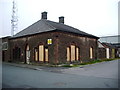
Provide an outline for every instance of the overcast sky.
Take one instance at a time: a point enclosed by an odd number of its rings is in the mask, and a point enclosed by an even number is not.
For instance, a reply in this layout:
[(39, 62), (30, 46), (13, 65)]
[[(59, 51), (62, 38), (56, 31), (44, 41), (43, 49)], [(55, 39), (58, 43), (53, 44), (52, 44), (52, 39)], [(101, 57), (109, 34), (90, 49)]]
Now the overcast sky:
[[(14, 32), (16, 33), (24, 29), (30, 25), (41, 19), (41, 12), (46, 11), (48, 12), (48, 20), (58, 22), (58, 17), (60, 16), (64, 16), (65, 18), (65, 24), (72, 26), (82, 31), (98, 36), (106, 36), (117, 35), (118, 33), (118, 1), (120, 1), (120, 0), (15, 0), (16, 2), (17, 7), (18, 11), (17, 10), (18, 20), (18, 30)], [(12, 6), (12, 1), (14, 0), (0, 0), (0, 11), (2, 12), (0, 15), (0, 21), (1, 19), (0, 26), (0, 37), (6, 36), (10, 36), (11, 34), (11, 24)]]

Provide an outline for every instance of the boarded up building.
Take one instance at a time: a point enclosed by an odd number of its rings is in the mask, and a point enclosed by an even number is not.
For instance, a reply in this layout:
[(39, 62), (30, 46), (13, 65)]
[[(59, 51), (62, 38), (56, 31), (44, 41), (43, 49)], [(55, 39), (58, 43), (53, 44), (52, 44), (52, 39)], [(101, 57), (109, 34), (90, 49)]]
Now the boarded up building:
[(97, 46), (98, 37), (92, 35), (79, 30), (70, 26), (64, 24), (64, 17), (59, 17), (59, 22), (55, 22), (48, 20), (47, 19), (47, 12), (44, 12), (43, 11), (41, 20), (40, 20), (23, 30), (18, 33), (12, 37), (9, 38), (7, 42), (8, 44), (8, 48), (5, 52), (10, 55), (8, 58), (5, 58), (4, 56), (4, 60), (23, 62), (28, 63), (28, 64), (33, 62), (40, 63), (52, 63), (56, 64), (59, 63), (74, 62), (78, 61), (79, 62), (88, 62), (97, 58), (97, 54), (98, 44)]

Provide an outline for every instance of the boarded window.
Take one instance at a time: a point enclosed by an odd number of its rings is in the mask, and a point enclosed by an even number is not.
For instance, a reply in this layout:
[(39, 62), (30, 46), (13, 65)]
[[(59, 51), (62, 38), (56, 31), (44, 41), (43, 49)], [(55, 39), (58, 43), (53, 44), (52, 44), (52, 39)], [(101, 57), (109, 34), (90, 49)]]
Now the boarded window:
[(45, 61), (48, 62), (48, 49), (45, 49)]
[(79, 60), (79, 48), (77, 46), (76, 51), (76, 60)]
[(79, 48), (74, 45), (69, 45), (71, 46), (66, 48), (68, 49), (66, 49), (67, 51), (67, 55), (66, 53), (67, 57), (67, 61), (72, 61), (79, 60), (79, 55), (80, 57), (79, 53), (80, 54)]
[(70, 49), (71, 48), (67, 47), (67, 61), (70, 61)]
[(43, 45), (39, 45), (39, 61), (44, 61), (44, 46)]
[(115, 58), (115, 49), (112, 49), (112, 58)]
[(71, 61), (74, 61), (75, 59), (75, 45), (71, 45)]
[(94, 58), (93, 57), (93, 49), (94, 48), (90, 47), (90, 59)]

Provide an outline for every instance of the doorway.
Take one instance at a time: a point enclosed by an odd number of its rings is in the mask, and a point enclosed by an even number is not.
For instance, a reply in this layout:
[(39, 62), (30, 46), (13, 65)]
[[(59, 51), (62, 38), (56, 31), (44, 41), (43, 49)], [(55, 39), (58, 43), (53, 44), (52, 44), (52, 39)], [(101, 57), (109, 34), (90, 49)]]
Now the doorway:
[(30, 52), (29, 45), (27, 45), (26, 48), (26, 63), (29, 64), (30, 64)]

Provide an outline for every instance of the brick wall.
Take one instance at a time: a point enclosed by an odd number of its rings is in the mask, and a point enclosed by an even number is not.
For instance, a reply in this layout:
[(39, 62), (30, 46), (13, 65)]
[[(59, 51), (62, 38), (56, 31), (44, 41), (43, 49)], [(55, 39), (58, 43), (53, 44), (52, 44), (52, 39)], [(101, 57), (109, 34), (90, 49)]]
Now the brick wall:
[[(21, 52), (20, 56), (21, 57), (17, 60), (23, 62), (27, 61), (25, 59), (26, 54), (25, 56), (26, 45), (29, 45), (30, 51), (30, 60), (31, 62), (35, 62), (35, 54), (34, 50), (36, 47), (37, 49), (39, 45), (44, 45), (45, 49), (47, 47), (49, 51), (48, 53), (49, 57), (49, 63), (62, 63), (66, 62), (66, 48), (70, 46), (72, 44), (76, 44), (74, 45), (80, 48), (80, 54), (79, 59), (83, 61), (84, 62), (89, 62), (87, 61), (91, 60), (89, 55), (90, 55), (89, 49), (91, 48), (89, 47), (93, 47), (93, 59), (96, 59), (97, 57), (97, 40), (93, 38), (84, 37), (82, 36), (70, 33), (62, 32), (45, 32), (47, 33), (43, 33), (29, 36), (22, 37), (20, 38), (16, 38), (10, 39), (10, 46), (9, 44), (10, 50), (10, 54), (12, 62), (14, 60), (13, 57), (13, 50), (15, 47), (19, 47), (21, 49), (20, 52)], [(52, 39), (52, 44), (50, 45), (47, 44), (47, 39)]]

